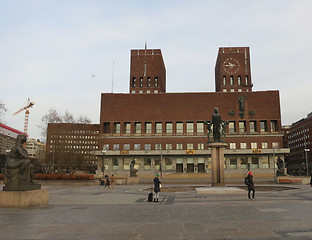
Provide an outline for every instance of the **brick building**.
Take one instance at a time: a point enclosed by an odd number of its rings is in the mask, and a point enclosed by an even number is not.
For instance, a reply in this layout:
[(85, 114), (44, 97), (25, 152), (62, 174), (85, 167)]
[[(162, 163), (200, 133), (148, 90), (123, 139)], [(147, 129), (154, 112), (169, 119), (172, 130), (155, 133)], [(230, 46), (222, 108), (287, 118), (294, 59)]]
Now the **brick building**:
[[(251, 73), (249, 48), (245, 47), (219, 48), (215, 69), (215, 76), (216, 92), (188, 93), (166, 93), (166, 84), (165, 67), (160, 49), (131, 50), (131, 62), (129, 94), (102, 93), (99, 132), (99, 149), (93, 153), (103, 158), (106, 172), (125, 174), (129, 172), (129, 167), (132, 160), (136, 161), (135, 168), (140, 169), (139, 173), (153, 173), (160, 170), (170, 172), (209, 172), (211, 168), (211, 151), (207, 147), (207, 130), (204, 125), (204, 120), (210, 120), (214, 107), (218, 107), (223, 120), (228, 120), (227, 137), (228, 146), (225, 150), (225, 166), (226, 172), (245, 172), (248, 167), (256, 171), (271, 173), (275, 170), (273, 156), (283, 158), (289, 152), (289, 148), (283, 148), (283, 136), (281, 126), (279, 91), (252, 91)], [(102, 167), (102, 161), (99, 161), (98, 169)]]
[(77, 171), (84, 171), (94, 173), (97, 167), (97, 156), (93, 155), (92, 152), (97, 150), (99, 145), (98, 141), (99, 131), (99, 124), (87, 124), (65, 123), (49, 123), (47, 131), (46, 156), (47, 165), (52, 167), (51, 171), (63, 172), (68, 170), (72, 172)]
[(307, 117), (300, 120), (292, 124), (288, 131), (287, 136), (288, 143), (290, 150), (288, 161), (288, 166), (290, 173), (306, 174), (307, 172), (306, 170), (308, 165), (308, 171), (310, 172), (312, 169), (312, 159), (310, 150), (312, 149), (312, 112)]

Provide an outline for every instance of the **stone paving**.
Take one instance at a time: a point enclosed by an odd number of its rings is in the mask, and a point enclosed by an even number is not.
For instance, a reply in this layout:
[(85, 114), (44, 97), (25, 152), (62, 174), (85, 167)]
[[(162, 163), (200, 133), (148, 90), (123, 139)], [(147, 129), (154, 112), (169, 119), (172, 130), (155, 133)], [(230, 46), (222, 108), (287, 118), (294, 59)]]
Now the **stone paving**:
[(148, 185), (116, 185), (112, 190), (106, 189), (101, 186), (54, 186), (44, 185), (43, 187), (49, 189), (50, 195), (49, 206), (44, 208), (0, 208), (0, 239), (42, 239), (46, 240), (59, 239), (122, 239), (126, 240), (139, 239), (168, 239), (172, 240), (185, 239), (312, 239), (312, 188), (308, 185), (290, 185), (296, 189), (280, 191), (256, 191), (256, 201), (247, 200), (247, 193), (197, 195), (195, 191), (179, 192), (161, 192), (160, 203), (147, 202)]

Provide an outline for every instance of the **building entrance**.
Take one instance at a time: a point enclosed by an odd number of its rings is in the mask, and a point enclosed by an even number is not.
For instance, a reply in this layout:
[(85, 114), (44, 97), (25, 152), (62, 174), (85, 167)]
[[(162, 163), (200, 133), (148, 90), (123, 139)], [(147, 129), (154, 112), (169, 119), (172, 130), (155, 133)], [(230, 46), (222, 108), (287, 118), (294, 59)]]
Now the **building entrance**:
[(194, 172), (194, 159), (192, 158), (187, 158), (187, 172)]

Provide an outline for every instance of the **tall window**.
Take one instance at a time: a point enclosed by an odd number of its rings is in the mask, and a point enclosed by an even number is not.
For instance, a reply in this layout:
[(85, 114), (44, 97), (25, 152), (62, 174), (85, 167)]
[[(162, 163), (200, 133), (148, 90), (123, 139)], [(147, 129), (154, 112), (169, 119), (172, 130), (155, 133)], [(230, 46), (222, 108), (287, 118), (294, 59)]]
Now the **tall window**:
[(265, 120), (261, 121), (260, 122), (260, 131), (263, 132), (267, 132), (267, 121)]
[(223, 76), (223, 86), (226, 86), (226, 76)]
[(248, 75), (246, 75), (245, 78), (245, 83), (247, 87), (248, 84)]
[(189, 135), (194, 133), (194, 126), (193, 122), (187, 122), (187, 134), (189, 134)]
[(124, 148), (122, 149), (126, 150), (130, 150), (130, 144), (124, 144)]
[(229, 133), (235, 133), (236, 132), (235, 127), (235, 122), (234, 121), (230, 121), (229, 124)]
[(162, 148), (160, 143), (156, 143), (155, 146), (155, 150), (161, 150)]
[(166, 144), (166, 150), (172, 150), (172, 144)]
[(140, 150), (140, 144), (134, 144), (134, 150)]
[(272, 142), (272, 148), (276, 148), (275, 149), (279, 148), (279, 143), (277, 142)]
[(151, 134), (152, 132), (152, 123), (148, 122), (146, 122), (145, 125), (145, 133), (147, 134)]
[(238, 85), (241, 85), (241, 76), (238, 76)]
[(120, 134), (120, 123), (114, 123), (114, 133), (116, 134)]
[(151, 80), (149, 76), (147, 79), (147, 86), (150, 87), (151, 85)]
[(253, 133), (257, 132), (256, 123), (256, 121), (250, 121), (250, 132)]
[(166, 133), (168, 134), (172, 134), (173, 132), (173, 127), (172, 122), (166, 122)]
[(267, 149), (268, 147), (268, 143), (266, 142), (262, 142), (262, 149)]
[(187, 143), (187, 150), (193, 150), (193, 148), (194, 150), (193, 143)]
[(132, 87), (136, 87), (136, 79), (137, 78), (133, 77), (132, 82)]
[(230, 143), (230, 149), (236, 149), (236, 143)]
[(183, 150), (183, 144), (181, 143), (177, 143), (176, 146), (176, 150)]
[(252, 157), (251, 161), (252, 159), (252, 163), (251, 167), (254, 168), (259, 168), (259, 161), (258, 157)]
[(103, 144), (103, 150), (109, 150), (109, 144)]
[(161, 122), (157, 122), (156, 125), (156, 134), (161, 134), (162, 132), (162, 123)]
[(234, 80), (233, 76), (230, 76), (230, 85), (233, 86), (234, 84)]
[(202, 122), (197, 122), (197, 133), (204, 133), (204, 123)]
[(135, 133), (137, 134), (141, 134), (141, 123), (140, 122), (136, 122), (135, 125)]
[(230, 168), (235, 169), (237, 168), (237, 158), (235, 157), (231, 157), (230, 160)]
[(145, 144), (145, 150), (151, 150), (151, 144)]
[(147, 170), (151, 169), (151, 159), (149, 158), (145, 158), (144, 161), (144, 169)]
[(113, 146), (113, 150), (116, 150), (114, 151), (119, 150), (119, 144), (114, 144)]
[(277, 132), (277, 120), (272, 120), (271, 123), (271, 132)]
[(131, 132), (131, 123), (124, 123), (124, 133), (126, 134), (130, 134)]
[(204, 143), (198, 143), (198, 150), (204, 150)]
[(240, 148), (243, 149), (247, 149), (247, 143), (240, 143)]
[(242, 168), (246, 169), (248, 164), (248, 158), (246, 157), (241, 157), (241, 168)]
[(257, 143), (256, 142), (252, 142), (251, 145), (251, 149), (257, 149)]
[(143, 79), (144, 78), (140, 77), (140, 87), (143, 87)]
[(158, 79), (159, 78), (155, 77), (155, 82), (154, 83), (155, 87), (158, 87)]
[(176, 125), (176, 134), (183, 134), (183, 123), (181, 122), (177, 122)]
[(246, 122), (244, 121), (239, 121), (239, 132), (242, 133), (246, 132)]
[(104, 127), (103, 131), (104, 129), (104, 133), (110, 133), (110, 122), (104, 122), (103, 127)]

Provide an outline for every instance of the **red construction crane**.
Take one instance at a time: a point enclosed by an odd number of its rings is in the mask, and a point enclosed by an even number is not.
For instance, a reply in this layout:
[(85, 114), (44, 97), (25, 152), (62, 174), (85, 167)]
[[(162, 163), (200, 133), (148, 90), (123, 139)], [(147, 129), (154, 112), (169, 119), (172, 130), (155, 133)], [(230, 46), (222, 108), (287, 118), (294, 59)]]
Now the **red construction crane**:
[(24, 133), (27, 134), (28, 125), (29, 113), (29, 109), (31, 106), (32, 108), (35, 103), (30, 101), (30, 98), (28, 98), (26, 105), (27, 106), (25, 106), (13, 114), (14, 115), (15, 115), (23, 111), (24, 109), (25, 111), (25, 116), (24, 129)]

